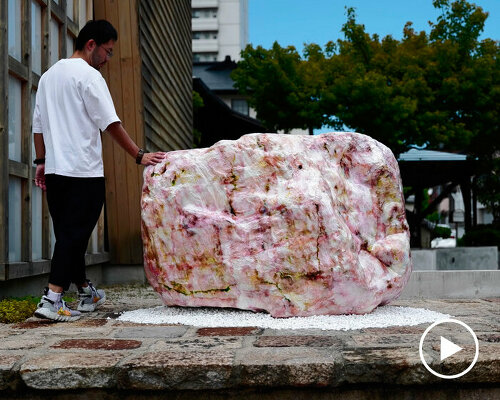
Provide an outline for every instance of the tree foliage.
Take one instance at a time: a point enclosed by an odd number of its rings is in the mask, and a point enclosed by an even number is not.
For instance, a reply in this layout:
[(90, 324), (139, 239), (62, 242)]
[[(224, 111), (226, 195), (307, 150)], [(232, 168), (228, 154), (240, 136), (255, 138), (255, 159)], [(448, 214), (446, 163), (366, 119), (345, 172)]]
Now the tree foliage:
[[(276, 41), (268, 51), (260, 46), (254, 49), (250, 44), (242, 53), (242, 59), (237, 68), (232, 74), (237, 89), (243, 94), (249, 94), (249, 104), (256, 110), (258, 118), (263, 124), (272, 129), (288, 131), (294, 128), (321, 128), (322, 122), (318, 102), (313, 100), (319, 91), (318, 85), (321, 85), (321, 80), (312, 75), (318, 67), (318, 63), (309, 63), (301, 58), (293, 46), (283, 48)], [(311, 59), (315, 56), (323, 57), (320, 47), (311, 45)]]
[(367, 34), (364, 25), (357, 23), (354, 8), (347, 9), (347, 20), (342, 29), (345, 38), (330, 42), (323, 48), (315, 44), (305, 45), (302, 57), (294, 47), (282, 47), (276, 42), (271, 49), (248, 46), (242, 53), (242, 60), (233, 74), (234, 83), (240, 91), (249, 95), (251, 105), (256, 109), (258, 118), (271, 129), (316, 128), (327, 125), (343, 131), (345, 127), (371, 136), (387, 145), (398, 155), (415, 145), (463, 152), (482, 159), (492, 160), (499, 151), (498, 126), (500, 98), (499, 77), (499, 43), (490, 39), (478, 41), (488, 15), (479, 7), (464, 0), (434, 0), (432, 4), (442, 12), (435, 23), (431, 23), (430, 32), (415, 32), (410, 21), (405, 25), (402, 40)]

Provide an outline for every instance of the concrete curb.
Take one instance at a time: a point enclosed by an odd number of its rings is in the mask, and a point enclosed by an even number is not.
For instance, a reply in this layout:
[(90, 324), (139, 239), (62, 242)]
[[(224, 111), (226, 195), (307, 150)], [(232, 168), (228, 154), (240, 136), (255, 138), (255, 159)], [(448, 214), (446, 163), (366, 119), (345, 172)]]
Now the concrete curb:
[(455, 270), (453, 271), (413, 271), (409, 281), (401, 295), (401, 299), (419, 298), (426, 299), (434, 298), (449, 299), (469, 299), (495, 297), (500, 295), (500, 270)]

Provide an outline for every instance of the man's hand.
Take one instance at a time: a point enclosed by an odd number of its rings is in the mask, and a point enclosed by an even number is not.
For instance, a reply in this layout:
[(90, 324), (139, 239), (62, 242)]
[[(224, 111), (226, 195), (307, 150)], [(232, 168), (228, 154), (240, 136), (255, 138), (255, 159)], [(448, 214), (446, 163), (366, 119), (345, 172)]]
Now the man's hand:
[(42, 189), (44, 191), (46, 190), (45, 177), (45, 164), (38, 164), (36, 168), (35, 181), (35, 185)]
[(147, 166), (150, 165), (155, 165), (161, 162), (165, 157), (166, 153), (164, 152), (157, 152), (153, 153), (144, 153), (144, 154), (141, 161), (141, 165)]

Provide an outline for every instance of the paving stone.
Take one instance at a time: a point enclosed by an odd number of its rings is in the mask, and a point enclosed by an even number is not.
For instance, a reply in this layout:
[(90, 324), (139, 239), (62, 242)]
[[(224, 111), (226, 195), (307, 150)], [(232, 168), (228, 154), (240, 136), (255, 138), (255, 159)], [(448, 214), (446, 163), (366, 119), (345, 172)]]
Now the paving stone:
[(299, 347), (303, 346), (310, 347), (325, 347), (338, 346), (342, 343), (340, 339), (330, 336), (320, 336), (307, 335), (303, 336), (261, 336), (257, 338), (253, 345), (256, 347)]
[(244, 386), (268, 387), (277, 386), (337, 386), (341, 381), (341, 360), (337, 351), (304, 347), (256, 347), (237, 350), (235, 362), (239, 373), (239, 383)]
[(27, 349), (36, 348), (45, 345), (45, 339), (41, 337), (37, 336), (26, 337), (22, 336), (15, 336), (13, 337), (9, 337), (4, 339), (0, 341), (0, 350), (6, 350)]
[(262, 330), (261, 328), (253, 327), (215, 327), (213, 328), (201, 328), (197, 330), (197, 334), (201, 336), (238, 336), (255, 335), (259, 334)]
[(351, 340), (347, 340), (347, 347), (352, 348), (356, 348), (361, 347), (366, 348), (393, 347), (397, 346), (406, 347), (413, 347), (418, 346), (422, 334), (415, 335), (415, 334), (358, 334), (352, 335)]
[(429, 373), (422, 364), (419, 354), (418, 345), (414, 348), (401, 348), (397, 347), (391, 348), (369, 349), (366, 348), (347, 350), (342, 351), (343, 363), (343, 368), (345, 372), (345, 382), (351, 384), (365, 384), (369, 383), (388, 384), (393, 385), (397, 384), (401, 385), (434, 383), (440, 381), (440, 379)]
[(14, 329), (29, 329), (46, 328), (47, 326), (51, 326), (55, 325), (64, 324), (65, 323), (59, 323), (55, 321), (44, 319), (33, 319), (35, 320), (30, 320), (28, 321), (15, 324), (11, 327)]
[(112, 335), (116, 338), (150, 338), (173, 337), (179, 337), (183, 335), (187, 331), (188, 327), (184, 326), (142, 326), (138, 327), (134, 327), (119, 329)]
[(425, 324), (414, 326), (397, 326), (381, 328), (369, 328), (361, 329), (360, 332), (372, 335), (382, 335), (380, 336), (389, 335), (404, 335), (409, 334), (422, 335), (427, 327), (431, 324)]
[[(475, 365), (470, 372), (460, 379), (467, 382), (486, 382), (498, 385), (500, 381), (500, 343), (480, 343), (478, 359)], [(470, 360), (463, 360), (467, 363), (470, 363)]]
[(188, 389), (192, 390), (226, 388), (232, 385), (230, 380), (234, 355), (230, 350), (198, 350), (196, 351), (162, 352), (146, 353), (128, 360), (121, 365), (122, 373), (120, 387), (146, 390), (173, 389)]
[[(470, 325), (477, 335), (480, 345), (479, 358), (474, 368), (464, 376), (450, 382), (435, 377), (422, 365), (418, 352), (419, 339), (430, 324), (397, 327), (369, 328), (352, 331), (331, 331), (316, 329), (286, 330), (254, 328), (201, 328), (171, 324), (149, 325), (118, 321), (106, 316), (127, 309), (149, 308), (151, 300), (141, 298), (142, 292), (133, 287), (123, 286), (106, 290), (109, 304), (73, 323), (60, 323), (34, 318), (18, 324), (0, 324), (0, 399), (7, 393), (1, 389), (24, 390), (24, 380), (36, 398), (44, 398), (47, 392), (38, 389), (54, 388), (64, 390), (79, 389), (69, 393), (84, 397), (101, 391), (107, 396), (112, 393), (117, 399), (125, 392), (131, 399), (143, 389), (178, 390), (188, 398), (192, 392), (183, 389), (206, 390), (220, 395), (216, 389), (239, 391), (252, 390), (258, 393), (304, 386), (304, 399), (318, 387), (329, 387), (328, 394), (334, 387), (352, 389), (369, 385), (373, 387), (422, 388), (424, 394), (418, 398), (426, 399), (425, 390), (430, 387), (443, 388), (439, 398), (461, 398), (458, 391), (467, 388), (478, 399), (498, 398), (481, 395), (477, 388), (488, 387), (500, 390), (500, 333), (500, 299), (475, 299), (471, 301), (430, 299), (399, 300), (393, 304), (445, 312)], [(426, 349), (432, 366), (445, 372), (463, 370), (470, 364), (472, 348), (461, 351), (441, 363), (439, 350), (433, 339)], [(470, 346), (454, 338), (463, 332), (444, 336), (462, 346)], [(141, 347), (129, 348), (124, 343), (136, 344), (142, 342)], [(160, 397), (162, 392), (146, 392)], [(439, 330), (434, 331), (439, 344)], [(448, 390), (457, 390), (452, 396)]]
[(108, 320), (103, 318), (99, 318), (93, 319), (83, 318), (73, 323), (74, 327), (75, 326), (90, 328), (100, 327), (106, 325), (108, 322)]
[(204, 349), (227, 349), (242, 348), (242, 337), (196, 337), (194, 338), (183, 338), (158, 341), (153, 344), (149, 349), (149, 351), (176, 351), (180, 350), (182, 351)]
[(52, 348), (69, 349), (76, 349), (99, 350), (122, 350), (135, 349), (141, 346), (142, 342), (137, 340), (128, 340), (106, 339), (67, 339), (59, 342), (52, 346)]
[(147, 324), (139, 323), (124, 321), (119, 321), (115, 320), (111, 322), (115, 327), (146, 327), (150, 326), (153, 327), (174, 326), (183, 326), (185, 325), (177, 324), (166, 323), (154, 324)]
[[(15, 364), (24, 356), (17, 354), (18, 355), (0, 354), (0, 390), (4, 390), (9, 389), (14, 390), (19, 383), (19, 379), (17, 374), (15, 370)], [(1, 394), (0, 392), (0, 397), (2, 397)]]
[(357, 331), (343, 331), (333, 330), (311, 329), (265, 329), (262, 335), (265, 336), (305, 336), (309, 335), (318, 336), (334, 336), (338, 338), (342, 338), (347, 336), (351, 333)]
[(36, 331), (37, 335), (43, 335), (48, 338), (69, 337), (67, 338), (76, 337), (86, 337), (91, 336), (102, 337), (111, 333), (114, 328), (110, 325), (106, 325), (94, 327), (88, 327), (76, 324), (78, 322), (59, 322), (61, 323), (42, 324), (37, 327), (29, 328), (27, 329), (37, 329)]
[(116, 380), (114, 366), (124, 357), (124, 353), (96, 352), (83, 354), (76, 352), (51, 352), (41, 356), (30, 359), (22, 364), (19, 372), (23, 381), (29, 388), (38, 389), (73, 389), (112, 388), (116, 386)]
[[(454, 380), (455, 382), (466, 383), (483, 383), (498, 384), (500, 381), (500, 360), (497, 358), (500, 353), (500, 344), (495, 343), (480, 345), (478, 359), (476, 363), (470, 371), (463, 376)], [(464, 349), (449, 357), (445, 360), (441, 361), (440, 356), (439, 346), (434, 347), (434, 352), (424, 352), (426, 361), (433, 370), (444, 375), (453, 375), (458, 374), (467, 369), (471, 364), (473, 360), (475, 352), (475, 346), (465, 345), (459, 344)]]
[(500, 333), (479, 333), (481, 334), (476, 333), (478, 340), (480, 341), (492, 343), (500, 343)]

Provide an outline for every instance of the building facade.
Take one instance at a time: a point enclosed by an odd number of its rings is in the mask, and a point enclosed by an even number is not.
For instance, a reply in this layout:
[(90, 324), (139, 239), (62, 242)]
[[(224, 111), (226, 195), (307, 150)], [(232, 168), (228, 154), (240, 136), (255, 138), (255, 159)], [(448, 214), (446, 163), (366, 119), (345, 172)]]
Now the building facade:
[[(105, 0), (7, 0), (0, 2), (0, 95), (3, 100), (0, 109), (0, 296), (28, 294), (25, 287), (41, 288), (30, 283), (37, 279), (45, 284), (55, 241), (44, 193), (34, 185), (35, 168), (32, 163), (34, 156), (31, 123), (36, 92), (41, 75), (59, 59), (71, 56), (78, 32), (88, 20), (106, 18), (117, 28), (119, 39), (114, 48), (114, 57), (101, 71), (108, 84), (118, 115), (127, 131), (136, 143), (148, 151), (185, 149), (192, 147), (192, 92), (191, 7), (190, 0), (123, 1)], [(86, 264), (112, 278), (127, 280), (127, 272), (111, 273), (112, 265), (135, 266), (141, 271), (143, 262), (141, 237), (140, 202), (143, 170), (103, 131), (103, 151), (106, 185), (106, 204), (88, 246)]]
[(240, 52), (245, 47), (248, 42), (248, 0), (191, 0), (192, 12), (192, 49), (194, 62), (202, 62), (223, 61), (227, 56), (236, 61), (240, 60)]

